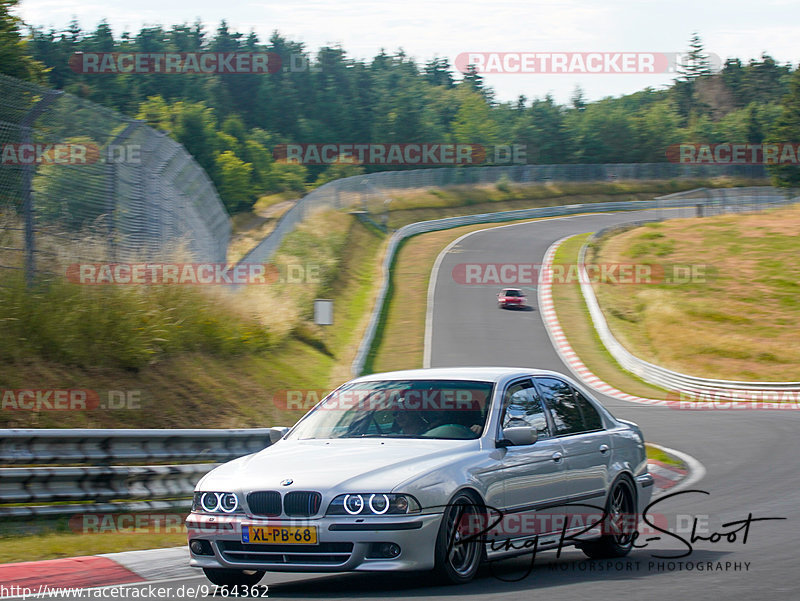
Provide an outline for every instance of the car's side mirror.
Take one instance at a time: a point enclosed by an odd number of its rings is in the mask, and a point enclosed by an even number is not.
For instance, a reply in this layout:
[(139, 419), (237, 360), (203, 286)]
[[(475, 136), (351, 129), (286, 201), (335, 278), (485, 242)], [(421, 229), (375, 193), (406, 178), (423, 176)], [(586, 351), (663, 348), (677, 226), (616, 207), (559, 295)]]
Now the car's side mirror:
[(288, 433), (289, 429), (288, 427), (276, 426), (278, 427), (272, 427), (269, 432), (270, 444), (274, 444), (284, 437)]
[(497, 443), (498, 447), (533, 445), (537, 441), (538, 435), (536, 428), (528, 426), (518, 426), (516, 427), (509, 427), (502, 430), (502, 437)]

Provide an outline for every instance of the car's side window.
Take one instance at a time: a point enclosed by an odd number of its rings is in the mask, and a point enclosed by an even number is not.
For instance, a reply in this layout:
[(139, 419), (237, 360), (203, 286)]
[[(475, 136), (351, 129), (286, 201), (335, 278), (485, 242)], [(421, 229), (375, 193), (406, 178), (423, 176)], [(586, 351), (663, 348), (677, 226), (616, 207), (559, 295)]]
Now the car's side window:
[(578, 402), (571, 386), (562, 380), (549, 377), (537, 377), (536, 382), (543, 398), (550, 411), (555, 427), (556, 435), (563, 435), (579, 433), (586, 430), (582, 414)]
[(503, 428), (519, 426), (529, 426), (535, 428), (539, 439), (549, 438), (551, 436), (546, 417), (544, 408), (535, 387), (529, 379), (512, 384), (507, 390), (504, 399), (503, 411), (501, 423)]
[(584, 419), (585, 429), (588, 431), (603, 430), (603, 423), (600, 414), (594, 406), (582, 393), (575, 389), (573, 389), (579, 408), (580, 409)]

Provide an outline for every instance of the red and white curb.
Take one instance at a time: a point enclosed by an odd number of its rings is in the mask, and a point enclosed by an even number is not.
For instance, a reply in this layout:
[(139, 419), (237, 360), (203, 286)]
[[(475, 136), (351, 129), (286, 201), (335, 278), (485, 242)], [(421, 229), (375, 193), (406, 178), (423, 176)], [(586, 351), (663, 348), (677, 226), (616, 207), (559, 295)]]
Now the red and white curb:
[[(57, 588), (82, 589), (164, 582), (198, 577), (202, 572), (189, 566), (189, 547), (170, 548), (132, 551), (80, 557), (16, 563), (0, 565), (0, 582), (6, 591), (28, 589), (33, 595), (40, 591), (52, 591)], [(648, 459), (648, 468), (655, 480), (653, 496), (684, 487), (693, 474), (689, 470)], [(657, 447), (670, 454), (683, 455), (677, 451)], [(14, 595), (4, 596), (0, 591), (0, 599), (18, 597)], [(680, 456), (681, 460), (686, 461), (686, 456)], [(47, 596), (47, 592), (41, 592), (41, 596)]]
[(672, 488), (688, 475), (688, 471), (684, 469), (655, 460), (649, 458), (648, 463), (648, 471), (653, 477), (655, 481), (656, 492), (665, 492)]
[(584, 384), (606, 395), (626, 401), (651, 405), (680, 407), (679, 401), (644, 398), (622, 392), (602, 380), (589, 370), (571, 347), (562, 329), (555, 310), (552, 297), (552, 265), (554, 256), (559, 246), (571, 236), (567, 236), (553, 243), (547, 250), (543, 259), (538, 289), (538, 302), (542, 319), (554, 348), (565, 364)]
[[(730, 391), (713, 389), (686, 389), (680, 393), (691, 397), (695, 396), (696, 400), (651, 399), (628, 394), (615, 388), (592, 373), (580, 359), (569, 344), (557, 317), (552, 298), (552, 284), (553, 276), (552, 265), (554, 256), (560, 245), (572, 236), (567, 236), (553, 243), (548, 249), (543, 259), (538, 288), (538, 300), (543, 321), (554, 348), (568, 368), (584, 383), (597, 391), (620, 400), (643, 404), (654, 405), (678, 409), (717, 409), (721, 410), (730, 409), (800, 409), (800, 403), (795, 402), (779, 404), (775, 391), (749, 391), (751, 395), (764, 400), (748, 400), (731, 397)], [(795, 393), (788, 389), (789, 399), (796, 399)]]
[(646, 443), (650, 446), (655, 448), (681, 462), (683, 467), (671, 465), (652, 459), (648, 459), (648, 471), (653, 475), (655, 482), (654, 496), (667, 492), (673, 493), (691, 487), (705, 476), (706, 470), (702, 463), (687, 453), (653, 443)]
[(26, 589), (30, 598), (37, 594), (46, 597), (56, 589), (82, 589), (130, 585), (195, 577), (201, 574), (199, 570), (189, 567), (189, 554), (188, 547), (133, 551), (81, 557), (4, 564), (0, 565), (0, 591), (8, 591), (0, 594), (0, 598), (17, 598), (16, 592)]
[[(564, 363), (580, 381), (598, 392), (617, 399), (635, 403), (675, 408), (683, 408), (680, 401), (660, 399), (650, 399), (624, 393), (602, 380), (587, 368), (570, 345), (557, 317), (552, 298), (552, 266), (554, 255), (561, 244), (571, 236), (567, 236), (553, 243), (548, 249), (543, 259), (538, 289), (538, 301), (541, 316), (553, 347)], [(676, 457), (688, 468), (682, 469), (653, 460), (648, 460), (648, 467), (655, 479), (654, 495), (675, 488), (684, 488), (700, 480), (705, 474), (705, 468), (698, 460), (682, 452), (657, 445), (651, 445), (670, 455)]]

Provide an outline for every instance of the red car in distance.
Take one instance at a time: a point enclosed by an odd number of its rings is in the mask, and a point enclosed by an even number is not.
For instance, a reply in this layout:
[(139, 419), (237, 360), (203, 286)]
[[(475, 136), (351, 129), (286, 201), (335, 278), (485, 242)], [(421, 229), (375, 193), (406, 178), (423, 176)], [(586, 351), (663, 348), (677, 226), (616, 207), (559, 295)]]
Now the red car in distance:
[(515, 288), (504, 288), (497, 296), (498, 308), (502, 309), (510, 307), (522, 308), (526, 306), (527, 300), (522, 290)]

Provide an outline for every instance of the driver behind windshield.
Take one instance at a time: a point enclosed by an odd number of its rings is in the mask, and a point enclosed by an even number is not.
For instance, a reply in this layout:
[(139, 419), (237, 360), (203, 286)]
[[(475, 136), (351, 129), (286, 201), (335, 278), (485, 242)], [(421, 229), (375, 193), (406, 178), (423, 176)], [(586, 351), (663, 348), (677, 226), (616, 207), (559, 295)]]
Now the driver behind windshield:
[(400, 429), (401, 433), (413, 436), (418, 436), (431, 429), (430, 423), (421, 416), (420, 412), (399, 407), (393, 411), (393, 416), (397, 425)]
[(457, 423), (456, 419), (445, 410), (433, 411), (423, 411), (412, 408), (412, 404), (406, 403), (406, 399), (400, 397), (392, 413), (396, 427), (399, 428), (400, 433), (409, 436), (417, 436), (455, 438), (470, 438), (475, 434), (480, 434), (483, 426), (476, 424), (469, 428)]

